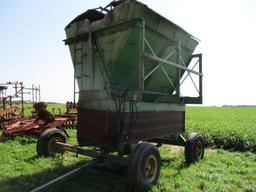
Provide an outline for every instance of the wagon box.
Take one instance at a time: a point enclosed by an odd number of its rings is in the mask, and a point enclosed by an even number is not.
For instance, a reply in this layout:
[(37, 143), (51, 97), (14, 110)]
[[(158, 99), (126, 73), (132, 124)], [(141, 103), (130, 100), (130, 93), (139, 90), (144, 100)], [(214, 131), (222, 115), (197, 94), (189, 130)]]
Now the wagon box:
[[(141, 190), (147, 190), (157, 182), (160, 172), (160, 156), (157, 147), (164, 143), (185, 146), (185, 155), (188, 162), (198, 161), (203, 158), (204, 148), (203, 138), (197, 134), (193, 134), (186, 140), (182, 135), (185, 130), (185, 104), (202, 104), (202, 54), (192, 54), (200, 41), (177, 25), (152, 10), (145, 5), (135, 0), (112, 1), (104, 8), (91, 9), (78, 16), (65, 27), (66, 37), (65, 43), (69, 48), (73, 64), (75, 81), (78, 85), (79, 91), (77, 131), (77, 139), (80, 146), (77, 150), (81, 152), (83, 146), (95, 146), (105, 153), (117, 151), (120, 156), (129, 154), (129, 175), (134, 177), (129, 178), (131, 184)], [(193, 85), (197, 92), (197, 96), (183, 96), (181, 88), (185, 80), (191, 80)], [(62, 149), (74, 151), (74, 146), (69, 146), (61, 133), (60, 138), (54, 145), (55, 150)], [(51, 135), (59, 134), (55, 131), (43, 135), (41, 140), (50, 140)], [(46, 151), (46, 155), (50, 155), (52, 151)], [(193, 80), (192, 76), (196, 76), (197, 81)], [(137, 166), (143, 167), (141, 171)], [(154, 146), (151, 142), (158, 143)]]
[(94, 145), (98, 144), (116, 147), (119, 142), (136, 142), (147, 139), (173, 134), (177, 135), (184, 132), (184, 103), (201, 103), (202, 99), (201, 91), (198, 97), (194, 98), (182, 97), (180, 93), (180, 80), (185, 71), (201, 75), (201, 71), (197, 72), (187, 68), (193, 56), (192, 54), (199, 41), (181, 28), (156, 13), (145, 5), (136, 1), (112, 2), (113, 9), (107, 10), (89, 10), (76, 18), (65, 28), (67, 36), (66, 42), (69, 46), (79, 90), (78, 141), (83, 145)]

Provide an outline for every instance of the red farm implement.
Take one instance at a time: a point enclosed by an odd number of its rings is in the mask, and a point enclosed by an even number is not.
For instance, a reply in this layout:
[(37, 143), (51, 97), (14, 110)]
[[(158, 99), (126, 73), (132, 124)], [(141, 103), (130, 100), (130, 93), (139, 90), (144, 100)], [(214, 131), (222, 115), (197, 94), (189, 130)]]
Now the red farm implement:
[(41, 103), (37, 103), (34, 105), (35, 113), (30, 117), (25, 117), (11, 120), (6, 122), (1, 122), (0, 127), (2, 130), (2, 136), (0, 136), (0, 142), (2, 142), (15, 137), (15, 136), (22, 135), (33, 135), (38, 136), (44, 131), (47, 129), (51, 128), (55, 128), (62, 129), (64, 132), (66, 128), (72, 128), (75, 126), (76, 120), (76, 113), (66, 113), (63, 115), (53, 115), (49, 112), (46, 109), (47, 105), (43, 102), (39, 102)]
[(0, 111), (0, 127), (1, 129), (1, 124), (5, 122), (8, 122), (12, 120), (19, 119), (21, 117), (20, 110), (16, 107), (10, 107), (12, 108), (8, 108), (2, 111)]

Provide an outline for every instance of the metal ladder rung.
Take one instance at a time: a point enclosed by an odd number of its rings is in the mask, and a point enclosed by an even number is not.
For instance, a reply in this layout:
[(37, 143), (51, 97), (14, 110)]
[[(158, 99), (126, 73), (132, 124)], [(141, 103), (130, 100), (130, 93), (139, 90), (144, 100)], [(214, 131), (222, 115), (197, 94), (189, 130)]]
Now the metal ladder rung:
[[(73, 48), (74, 54), (74, 58), (73, 63), (74, 61), (74, 67), (76, 67), (80, 65), (81, 67), (81, 74), (79, 75), (75, 75), (74, 73), (74, 103), (76, 102), (75, 95), (79, 94), (80, 93), (76, 91), (75, 79), (76, 80), (78, 81), (79, 80), (82, 87), (83, 78), (84, 80), (84, 75), (82, 74), (83, 72), (83, 42), (81, 42), (81, 46), (79, 46), (79, 48), (77, 48), (77, 44), (75, 43)], [(79, 50), (81, 53), (80, 57), (82, 58), (79, 59), (77, 59), (76, 54)], [(77, 62), (77, 60), (78, 60), (81, 62)]]

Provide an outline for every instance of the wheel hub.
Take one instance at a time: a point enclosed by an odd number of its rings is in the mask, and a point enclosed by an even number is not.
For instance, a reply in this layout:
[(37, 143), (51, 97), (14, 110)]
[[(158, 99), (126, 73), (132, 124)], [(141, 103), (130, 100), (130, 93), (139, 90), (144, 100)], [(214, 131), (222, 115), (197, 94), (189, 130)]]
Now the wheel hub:
[(145, 168), (145, 178), (147, 181), (148, 182), (152, 182), (155, 178), (157, 171), (158, 164), (157, 166), (157, 160), (155, 156), (152, 155), (148, 157), (146, 161)]
[(56, 145), (56, 142), (60, 142), (63, 140), (59, 137), (56, 136), (51, 138), (50, 139), (48, 143), (48, 147), (47, 145), (49, 153), (52, 154), (56, 152), (57, 151), (56, 147), (55, 143)]
[(196, 154), (198, 159), (201, 159), (203, 151), (203, 145), (201, 141), (198, 141), (196, 144)]

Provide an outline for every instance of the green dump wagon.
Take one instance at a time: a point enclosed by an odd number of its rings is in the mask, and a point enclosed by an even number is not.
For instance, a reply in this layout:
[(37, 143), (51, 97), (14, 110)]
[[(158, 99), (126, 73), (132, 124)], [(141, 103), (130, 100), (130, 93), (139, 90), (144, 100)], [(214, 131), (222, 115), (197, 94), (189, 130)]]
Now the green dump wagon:
[[(160, 172), (161, 161), (158, 147), (162, 144), (168, 144), (185, 146), (185, 155), (187, 162), (194, 162), (203, 158), (204, 150), (204, 140), (199, 134), (193, 134), (186, 140), (182, 135), (185, 131), (185, 104), (202, 104), (202, 54), (192, 54), (200, 41), (183, 29), (152, 10), (145, 5), (135, 0), (112, 1), (108, 6), (89, 10), (78, 16), (67, 25), (65, 29), (67, 38), (64, 43), (69, 47), (74, 68), (75, 81), (78, 85), (79, 91), (77, 132), (77, 139), (80, 146), (76, 152), (96, 157), (81, 147), (92, 146), (98, 147), (102, 155), (117, 151), (119, 156), (125, 156), (128, 160), (128, 176), (130, 184), (143, 191), (147, 190), (157, 182)], [(53, 134), (56, 141), (53, 148), (49, 147), (45, 150), (39, 150), (41, 155), (48, 155), (61, 149), (74, 151), (74, 147), (67, 144), (62, 132), (54, 130), (43, 135), (39, 142), (44, 140), (45, 136), (48, 140)], [(181, 85), (186, 80), (191, 80), (197, 92), (197, 96), (182, 96)], [(192, 76), (196, 76), (198, 80), (194, 81)]]

